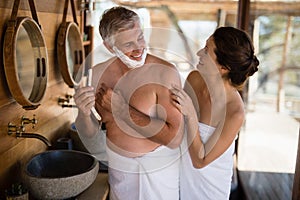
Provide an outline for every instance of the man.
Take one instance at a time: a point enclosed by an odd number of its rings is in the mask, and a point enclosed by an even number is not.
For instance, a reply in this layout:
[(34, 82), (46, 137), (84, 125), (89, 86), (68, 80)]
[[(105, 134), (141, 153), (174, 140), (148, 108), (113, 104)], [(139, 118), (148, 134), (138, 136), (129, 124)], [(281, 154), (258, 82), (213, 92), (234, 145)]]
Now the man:
[[(123, 199), (152, 199), (179, 199), (179, 173), (178, 169), (179, 159), (179, 151), (178, 147), (182, 139), (183, 119), (179, 111), (171, 105), (169, 89), (174, 85), (180, 86), (180, 78), (174, 66), (163, 60), (147, 53), (146, 44), (138, 15), (134, 12), (123, 7), (113, 7), (105, 12), (102, 17), (99, 28), (105, 47), (116, 56), (94, 67), (92, 84), (96, 89), (96, 98), (93, 87), (85, 87), (77, 89), (74, 98), (79, 110), (75, 123), (80, 134), (90, 138), (97, 137), (101, 123), (105, 123), (107, 136), (107, 149), (109, 168), (110, 199)], [(103, 119), (99, 123), (92, 114), (91, 109), (94, 105)]]

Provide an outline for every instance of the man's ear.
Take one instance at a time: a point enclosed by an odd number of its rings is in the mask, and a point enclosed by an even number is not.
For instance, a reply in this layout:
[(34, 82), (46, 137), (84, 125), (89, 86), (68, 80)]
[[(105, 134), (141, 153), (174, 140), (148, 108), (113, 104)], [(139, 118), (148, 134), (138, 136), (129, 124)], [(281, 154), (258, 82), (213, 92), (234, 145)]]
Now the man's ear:
[(103, 42), (104, 46), (112, 53), (114, 54), (115, 53), (112, 47), (109, 43), (110, 42), (104, 41)]

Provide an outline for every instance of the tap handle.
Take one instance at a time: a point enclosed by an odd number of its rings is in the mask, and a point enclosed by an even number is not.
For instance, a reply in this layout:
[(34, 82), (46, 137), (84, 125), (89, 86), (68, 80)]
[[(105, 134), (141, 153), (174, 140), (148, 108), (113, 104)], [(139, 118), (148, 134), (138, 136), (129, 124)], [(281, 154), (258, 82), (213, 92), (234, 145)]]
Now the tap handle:
[(8, 135), (13, 135), (11, 134), (15, 133), (17, 137), (18, 135), (23, 133), (24, 131), (25, 133), (25, 126), (23, 125), (18, 126), (13, 124), (14, 123), (9, 122), (8, 125)]
[(32, 117), (31, 121), (34, 127), (38, 122), (36, 118), (36, 116), (37, 115), (33, 114), (33, 119)]
[(71, 100), (67, 98), (67, 99), (59, 97), (58, 100), (59, 105), (60, 103), (64, 104), (65, 103), (69, 103), (70, 101)]
[(21, 127), (24, 127), (25, 124), (30, 124), (31, 123), (32, 124), (32, 128), (34, 128), (37, 123), (37, 119), (35, 118), (35, 114), (34, 114), (32, 119), (27, 118), (24, 116), (22, 117), (21, 122)]
[(17, 132), (18, 131), (18, 127), (10, 122), (8, 124), (8, 133), (7, 131), (8, 135), (10, 135)]
[(73, 98), (73, 96), (69, 94), (67, 94), (65, 95), (66, 99), (71, 100), (69, 99)]

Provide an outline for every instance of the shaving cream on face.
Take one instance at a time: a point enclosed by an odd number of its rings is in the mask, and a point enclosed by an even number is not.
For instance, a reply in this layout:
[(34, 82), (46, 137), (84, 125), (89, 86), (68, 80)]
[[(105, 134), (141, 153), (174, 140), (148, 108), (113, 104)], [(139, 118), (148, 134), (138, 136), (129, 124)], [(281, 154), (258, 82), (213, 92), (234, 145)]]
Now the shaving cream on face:
[(142, 56), (142, 59), (140, 61), (134, 60), (131, 59), (127, 56), (120, 50), (115, 46), (113, 46), (113, 50), (114, 50), (116, 56), (126, 65), (130, 68), (135, 68), (140, 67), (144, 65), (147, 54), (147, 52), (146, 48), (144, 48)]

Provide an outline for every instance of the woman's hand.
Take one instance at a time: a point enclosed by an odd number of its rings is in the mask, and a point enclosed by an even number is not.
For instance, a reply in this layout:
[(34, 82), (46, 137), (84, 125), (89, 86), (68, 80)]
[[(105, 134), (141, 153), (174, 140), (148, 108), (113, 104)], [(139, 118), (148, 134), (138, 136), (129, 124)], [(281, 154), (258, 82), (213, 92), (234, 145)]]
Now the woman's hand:
[(197, 113), (191, 98), (190, 97), (183, 89), (177, 86), (172, 86), (172, 89), (170, 89), (171, 93), (171, 97), (173, 105), (184, 115), (185, 119), (188, 137), (188, 144), (190, 144), (198, 133), (198, 120)]
[(171, 90), (170, 88), (171, 93), (171, 97), (173, 105), (186, 117), (190, 118), (191, 117), (197, 117), (195, 109), (192, 101), (188, 94), (181, 88), (177, 86), (173, 85), (172, 88)]

